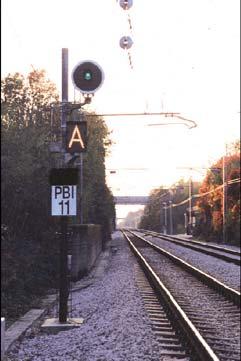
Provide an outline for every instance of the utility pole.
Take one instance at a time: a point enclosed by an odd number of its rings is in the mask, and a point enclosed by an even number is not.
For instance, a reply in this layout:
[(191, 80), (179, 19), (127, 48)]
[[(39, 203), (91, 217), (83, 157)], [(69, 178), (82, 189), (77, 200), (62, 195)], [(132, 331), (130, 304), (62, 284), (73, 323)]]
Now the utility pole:
[(167, 211), (166, 202), (163, 202), (164, 214), (164, 234), (167, 234)]
[(161, 205), (160, 203), (160, 232), (161, 234), (163, 229), (162, 224), (162, 212), (163, 214)]
[(227, 144), (225, 144), (225, 153), (223, 157), (223, 243), (226, 243), (227, 241), (227, 225), (226, 221), (227, 211), (227, 191), (226, 170), (226, 160), (227, 148)]
[(172, 209), (172, 202), (170, 199), (169, 203), (170, 217), (170, 235), (174, 234), (173, 233), (173, 224)]
[[(190, 231), (191, 233), (192, 229), (192, 178), (190, 175), (189, 180), (189, 215), (188, 228)], [(189, 235), (189, 232), (188, 233)]]

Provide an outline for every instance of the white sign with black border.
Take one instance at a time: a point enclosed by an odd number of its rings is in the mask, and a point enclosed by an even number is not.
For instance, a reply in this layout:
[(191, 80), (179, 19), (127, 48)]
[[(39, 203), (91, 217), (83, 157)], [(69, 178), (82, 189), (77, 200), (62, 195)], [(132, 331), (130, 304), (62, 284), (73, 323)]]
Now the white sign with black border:
[(75, 185), (52, 185), (51, 190), (52, 195), (51, 196), (52, 203), (51, 204), (51, 215), (54, 216), (76, 216), (77, 214), (77, 186)]

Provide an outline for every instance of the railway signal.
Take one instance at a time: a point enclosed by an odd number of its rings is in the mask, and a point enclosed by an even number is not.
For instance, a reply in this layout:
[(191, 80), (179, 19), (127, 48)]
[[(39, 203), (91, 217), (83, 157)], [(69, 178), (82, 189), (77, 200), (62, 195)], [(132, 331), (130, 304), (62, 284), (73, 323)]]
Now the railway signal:
[(72, 72), (72, 80), (75, 87), (83, 93), (81, 94), (92, 94), (98, 89), (99, 89), (102, 84), (104, 79), (104, 75), (103, 71), (99, 65), (95, 62), (91, 61), (82, 61), (75, 66)]

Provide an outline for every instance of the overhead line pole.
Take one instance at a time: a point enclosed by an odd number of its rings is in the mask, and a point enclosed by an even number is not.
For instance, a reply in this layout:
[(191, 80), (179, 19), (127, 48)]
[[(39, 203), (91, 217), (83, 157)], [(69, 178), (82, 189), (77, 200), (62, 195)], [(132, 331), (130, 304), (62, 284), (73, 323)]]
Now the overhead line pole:
[(164, 216), (164, 232), (162, 233), (167, 234), (167, 211), (166, 202), (163, 202)]
[(227, 179), (226, 172), (226, 160), (227, 148), (227, 144), (225, 144), (225, 153), (223, 157), (223, 243), (226, 243), (227, 241), (227, 225), (226, 221), (227, 211), (227, 184), (226, 177)]
[(188, 223), (189, 225), (188, 234), (190, 234), (192, 230), (192, 178), (190, 174), (189, 181), (189, 219)]
[(172, 202), (170, 199), (169, 204), (170, 219), (170, 233), (172, 236), (173, 232), (173, 221), (172, 206)]

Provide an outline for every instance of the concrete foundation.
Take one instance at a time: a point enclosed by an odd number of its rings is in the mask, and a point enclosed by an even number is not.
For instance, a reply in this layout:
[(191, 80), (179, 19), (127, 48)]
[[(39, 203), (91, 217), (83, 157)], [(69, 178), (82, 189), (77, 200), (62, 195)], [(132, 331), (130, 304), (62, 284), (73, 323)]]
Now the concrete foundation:
[(49, 318), (48, 320), (47, 318), (41, 326), (41, 330), (48, 333), (58, 333), (58, 332), (67, 330), (72, 329), (78, 327), (80, 327), (84, 321), (84, 319), (82, 318), (68, 318), (66, 323), (60, 323), (58, 318)]

